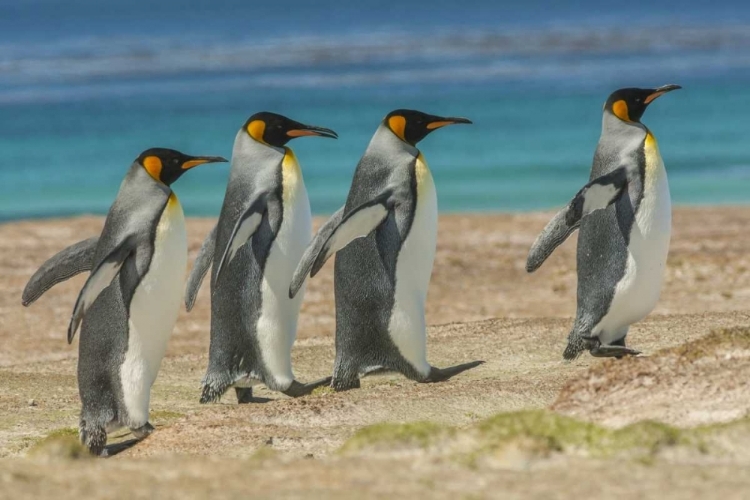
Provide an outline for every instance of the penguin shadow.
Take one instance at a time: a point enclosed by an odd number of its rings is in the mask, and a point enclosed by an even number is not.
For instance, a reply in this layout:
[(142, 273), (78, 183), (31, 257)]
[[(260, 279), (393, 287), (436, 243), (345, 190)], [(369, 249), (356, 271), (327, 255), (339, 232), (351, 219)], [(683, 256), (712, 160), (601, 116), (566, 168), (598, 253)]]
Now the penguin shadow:
[[(133, 437), (133, 438), (105, 445), (104, 449), (99, 458), (110, 458), (123, 452), (146, 440), (150, 435), (140, 438)], [(133, 434), (129, 431), (124, 431), (111, 436), (114, 439), (120, 439)], [(165, 426), (162, 425), (155, 425), (154, 431)]]
[(142, 441), (138, 439), (135, 438), (116, 443), (110, 444), (105, 446), (104, 451), (101, 456), (101, 458), (110, 458), (127, 450), (133, 447)]
[(271, 402), (276, 400), (270, 398), (253, 396), (252, 388), (235, 388), (235, 392), (237, 400), (237, 404), (243, 405), (246, 404), (262, 404)]

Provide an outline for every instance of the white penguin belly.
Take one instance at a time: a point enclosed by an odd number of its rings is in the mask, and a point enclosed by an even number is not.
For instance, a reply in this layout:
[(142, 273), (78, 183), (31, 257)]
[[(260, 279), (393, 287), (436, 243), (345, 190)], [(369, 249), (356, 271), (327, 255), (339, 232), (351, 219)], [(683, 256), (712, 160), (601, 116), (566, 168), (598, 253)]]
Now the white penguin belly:
[(631, 230), (625, 274), (616, 287), (614, 296), (608, 312), (591, 332), (605, 345), (622, 338), (630, 325), (642, 319), (652, 311), (659, 299), (665, 271), (671, 234), (671, 203), (667, 175), (654, 138), (649, 133), (645, 145), (646, 169), (644, 183), (644, 193)]
[(286, 390), (294, 380), (291, 363), (291, 350), (296, 337), (297, 324), (299, 312), (304, 293), (303, 287), (293, 300), (289, 298), (289, 288), (295, 269), (311, 239), (312, 233), (312, 219), (309, 201), (300, 168), (291, 150), (287, 150), (282, 167), (283, 195), (283, 219), (277, 235), (270, 249), (266, 262), (261, 290), (262, 301), (261, 312), (256, 328), (257, 338), (265, 366), (274, 380), (267, 380), (266, 384), (273, 390)]
[(155, 380), (180, 308), (187, 265), (187, 237), (182, 207), (173, 193), (166, 206), (156, 229), (154, 251), (149, 269), (134, 293), (130, 307), (128, 348), (120, 372), (124, 401), (128, 414), (128, 422), (122, 422), (132, 428), (140, 427), (148, 421), (151, 386)]
[(417, 195), (415, 212), (411, 227), (398, 255), (396, 267), (395, 300), (389, 323), (389, 334), (403, 357), (418, 371), (427, 377), (430, 371), (430, 366), (426, 357), (426, 338), (425, 305), (436, 249), (438, 217), (437, 198), (434, 182), (428, 166), (420, 153), (416, 163)]

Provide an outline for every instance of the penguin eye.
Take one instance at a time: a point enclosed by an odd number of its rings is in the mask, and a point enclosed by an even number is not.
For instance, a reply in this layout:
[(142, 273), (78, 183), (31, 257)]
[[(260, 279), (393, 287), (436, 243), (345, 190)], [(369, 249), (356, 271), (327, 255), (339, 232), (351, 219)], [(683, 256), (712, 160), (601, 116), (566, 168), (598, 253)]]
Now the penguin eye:
[(178, 162), (178, 159), (176, 158), (175, 158), (171, 161), (175, 164), (179, 163)]

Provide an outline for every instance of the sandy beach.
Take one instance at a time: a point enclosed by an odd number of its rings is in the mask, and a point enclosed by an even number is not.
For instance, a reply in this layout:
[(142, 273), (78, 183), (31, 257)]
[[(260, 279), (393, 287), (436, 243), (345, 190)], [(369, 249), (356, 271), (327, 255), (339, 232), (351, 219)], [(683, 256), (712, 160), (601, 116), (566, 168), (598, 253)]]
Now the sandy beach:
[[(77, 428), (79, 403), (76, 381), (77, 342), (68, 347), (64, 334), (84, 275), (57, 286), (29, 308), (21, 307), (21, 289), (38, 266), (63, 247), (99, 233), (104, 218), (90, 217), (5, 223), (0, 230), (0, 498), (113, 498), (126, 492), (129, 498), (233, 498), (240, 495), (261, 498), (401, 498), (425, 494), (432, 498), (717, 498), (747, 498), (750, 485), (750, 237), (747, 231), (750, 207), (675, 208), (668, 268), (660, 302), (649, 318), (631, 327), (628, 344), (644, 351), (643, 357), (605, 361), (585, 355), (573, 363), (564, 363), (561, 356), (575, 309), (575, 236), (558, 249), (539, 271), (529, 276), (524, 269), (527, 250), (552, 213), (472, 215), (443, 215), (440, 219), (438, 249), (427, 303), (428, 359), (438, 367), (480, 359), (486, 363), (445, 383), (421, 385), (392, 374), (366, 377), (361, 389), (338, 394), (326, 389), (296, 400), (262, 389), (255, 392), (267, 402), (238, 406), (230, 392), (218, 405), (198, 405), (199, 387), (207, 359), (210, 308), (208, 286), (204, 286), (190, 315), (182, 310), (152, 394), (152, 422), (158, 430), (146, 440), (104, 461), (79, 457), (71, 429)], [(296, 377), (305, 381), (331, 374), (333, 359), (334, 304), (331, 260), (308, 284), (293, 358)], [(190, 263), (215, 220), (188, 220)], [(124, 430), (109, 436), (112, 444), (133, 438)]]

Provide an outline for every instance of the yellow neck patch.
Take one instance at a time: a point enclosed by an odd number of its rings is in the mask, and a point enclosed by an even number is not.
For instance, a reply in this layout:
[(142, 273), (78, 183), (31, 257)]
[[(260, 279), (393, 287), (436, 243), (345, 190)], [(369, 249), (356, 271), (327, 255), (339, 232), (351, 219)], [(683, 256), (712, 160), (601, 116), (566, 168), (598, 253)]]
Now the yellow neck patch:
[(285, 203), (291, 202), (296, 196), (302, 176), (300, 167), (293, 151), (289, 148), (285, 146), (285, 155), (282, 161), (282, 196)]
[(267, 144), (264, 140), (264, 134), (266, 126), (265, 122), (261, 120), (254, 120), (248, 124), (247, 129), (248, 134), (255, 140), (264, 144)]
[(653, 134), (649, 131), (646, 136), (644, 143), (645, 169), (645, 179), (644, 181), (646, 190), (650, 192), (654, 187), (660, 167), (663, 169), (663, 163), (660, 154), (657, 141)]
[(406, 120), (403, 116), (397, 115), (389, 118), (388, 125), (391, 131), (396, 135), (403, 141), (406, 141), (404, 134), (405, 134)]
[(620, 119), (624, 121), (630, 122), (629, 113), (627, 103), (623, 100), (619, 100), (612, 104), (612, 110), (615, 115)]
[(162, 162), (158, 157), (154, 156), (149, 156), (144, 159), (142, 163), (144, 168), (149, 174), (153, 178), (157, 181), (161, 182), (160, 178), (162, 169)]
[(417, 188), (417, 195), (418, 197), (423, 193), (425, 189), (434, 189), (434, 183), (431, 172), (425, 159), (421, 152), (419, 152), (415, 165), (415, 173)]

